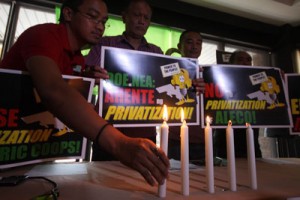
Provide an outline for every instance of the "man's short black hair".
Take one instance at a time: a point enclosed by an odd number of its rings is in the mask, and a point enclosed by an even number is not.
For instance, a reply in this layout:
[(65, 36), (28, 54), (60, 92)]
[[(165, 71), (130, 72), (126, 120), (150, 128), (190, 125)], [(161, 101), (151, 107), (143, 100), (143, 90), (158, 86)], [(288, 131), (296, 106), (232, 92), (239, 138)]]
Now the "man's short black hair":
[(152, 13), (152, 9), (148, 1), (146, 0), (129, 0), (126, 5), (124, 9), (123, 10), (122, 14), (123, 14), (127, 13), (130, 7), (135, 4), (141, 2), (146, 3), (150, 8)]
[(201, 37), (202, 39), (202, 36), (200, 32), (195, 30), (186, 30), (182, 32), (179, 39), (179, 43), (182, 43), (183, 41), (184, 36), (189, 33), (191, 32), (198, 33)]
[(65, 21), (64, 17), (63, 12), (62, 12), (65, 7), (71, 8), (73, 11), (77, 11), (79, 6), (82, 4), (83, 4), (84, 0), (64, 0), (62, 5), (61, 10), (59, 21), (62, 23), (66, 22)]
[(235, 60), (237, 56), (241, 53), (245, 53), (248, 54), (251, 59), (251, 63), (252, 62), (252, 58), (250, 54), (248, 52), (241, 50), (237, 50), (235, 51), (231, 54), (231, 55), (229, 59), (229, 63), (231, 64), (235, 64)]

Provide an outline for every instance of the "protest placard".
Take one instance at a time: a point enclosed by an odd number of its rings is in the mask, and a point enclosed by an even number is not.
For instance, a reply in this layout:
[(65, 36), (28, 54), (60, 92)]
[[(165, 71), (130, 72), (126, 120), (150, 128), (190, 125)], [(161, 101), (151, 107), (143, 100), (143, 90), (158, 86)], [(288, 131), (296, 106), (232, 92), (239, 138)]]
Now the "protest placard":
[(181, 108), (183, 108), (186, 118), (187, 124), (192, 125), (199, 124), (199, 103), (195, 90), (192, 86), (192, 80), (199, 76), (198, 65), (196, 59), (179, 58), (157, 54), (109, 47), (103, 47), (102, 52), (101, 65), (109, 72), (110, 80), (102, 80), (100, 85), (99, 104), (99, 112), (102, 117), (117, 127), (148, 126), (156, 126), (162, 123), (163, 115), (163, 104), (166, 104), (168, 108), (168, 125), (181, 125)]
[[(87, 139), (83, 137), (78, 133), (74, 132), (66, 126), (49, 112), (43, 104), (35, 88), (29, 75), (24, 72), (11, 70), (0, 69), (0, 91), (1, 95), (0, 102), (0, 169), (41, 162), (68, 158), (77, 159), (84, 158), (86, 149)], [(77, 90), (89, 101), (91, 101), (92, 90), (94, 85), (94, 79), (84, 78), (72, 76), (63, 76), (66, 82)]]
[[(204, 78), (206, 85), (204, 99), (201, 108), (201, 118), (205, 119), (204, 117), (209, 116), (213, 118), (211, 126), (217, 128), (226, 128), (230, 119), (233, 127), (237, 127), (244, 128), (246, 123), (250, 123), (252, 127), (291, 127), (292, 123), (288, 99), (284, 84), (282, 80), (280, 70), (276, 68), (266, 67), (247, 66), (227, 65), (215, 65), (211, 66), (204, 66), (203, 78)], [(204, 121), (201, 126), (205, 126)]]

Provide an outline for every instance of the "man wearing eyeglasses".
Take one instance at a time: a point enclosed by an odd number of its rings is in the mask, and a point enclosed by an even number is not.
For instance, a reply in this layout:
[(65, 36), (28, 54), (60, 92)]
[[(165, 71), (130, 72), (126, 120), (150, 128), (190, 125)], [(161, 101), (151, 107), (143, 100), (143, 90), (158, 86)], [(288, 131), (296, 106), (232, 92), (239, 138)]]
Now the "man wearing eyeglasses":
[[(105, 70), (99, 66), (101, 62), (101, 50), (102, 46), (107, 46), (120, 48), (154, 53), (163, 54), (162, 50), (157, 46), (153, 44), (147, 42), (144, 36), (148, 29), (151, 21), (152, 11), (150, 5), (144, 0), (131, 0), (125, 9), (122, 14), (122, 18), (125, 25), (125, 30), (122, 35), (115, 36), (111, 36), (103, 37), (100, 42), (92, 48), (88, 55), (86, 59), (86, 63), (93, 68), (91, 76), (99, 79), (102, 78), (107, 79), (108, 76)], [(147, 138), (155, 142), (156, 138), (156, 132), (155, 128), (151, 127), (137, 127), (131, 128), (119, 128), (122, 132), (131, 137), (140, 137)], [(98, 146), (93, 146), (94, 151), (93, 152), (92, 160), (114, 160), (117, 158), (102, 150), (98, 149)]]
[(115, 36), (111, 36), (103, 37), (100, 42), (92, 48), (88, 55), (85, 62), (89, 65), (94, 65), (99, 66), (101, 62), (100, 63), (101, 57), (101, 50), (102, 46), (108, 46), (134, 50), (163, 54), (162, 50), (157, 46), (153, 44), (147, 42), (144, 36), (149, 28), (151, 20), (152, 12), (150, 5), (144, 0), (131, 0), (130, 2), (122, 13), (122, 19), (125, 25), (125, 30), (122, 35)]
[(150, 185), (155, 185), (155, 181), (161, 185), (168, 174), (169, 161), (161, 149), (157, 149), (154, 143), (148, 140), (140, 138), (130, 138), (126, 136), (109, 124), (97, 114), (90, 104), (74, 89), (69, 86), (62, 78), (62, 74), (73, 75), (81, 75), (85, 67), (84, 59), (81, 53), (81, 49), (88, 44), (98, 44), (105, 29), (105, 24), (108, 18), (106, 4), (101, 0), (64, 0), (61, 11), (60, 24), (44, 24), (31, 27), (23, 33), (21, 35), (0, 64), (0, 68), (14, 69), (28, 71), (38, 92), (43, 102), (51, 112), (73, 130), (92, 140), (104, 149), (109, 152), (117, 158), (124, 164), (138, 171)]

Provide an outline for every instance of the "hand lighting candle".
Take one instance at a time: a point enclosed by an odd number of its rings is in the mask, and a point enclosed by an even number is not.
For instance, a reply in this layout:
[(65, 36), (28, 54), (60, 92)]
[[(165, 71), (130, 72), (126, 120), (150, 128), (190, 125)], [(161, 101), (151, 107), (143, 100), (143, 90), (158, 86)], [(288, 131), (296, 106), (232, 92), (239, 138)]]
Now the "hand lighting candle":
[(251, 187), (252, 189), (256, 190), (257, 188), (257, 183), (256, 166), (255, 157), (254, 142), (253, 129), (252, 129), (250, 124), (248, 123), (246, 123), (246, 127), (247, 127), (246, 131), (247, 143), (247, 149), (248, 165), (248, 169), (250, 173)]
[[(160, 148), (164, 151), (167, 156), (168, 153), (168, 140), (169, 128), (167, 124), (168, 116), (167, 107), (168, 106), (164, 105), (163, 120), (163, 124), (161, 125), (160, 138)], [(163, 181), (165, 182), (161, 185), (159, 185), (158, 192), (159, 197), (166, 197), (166, 180)]]
[(212, 130), (210, 126), (211, 119), (208, 115), (206, 119), (205, 136), (205, 156), (206, 170), (207, 182), (208, 192), (210, 193), (214, 193), (214, 177), (213, 154), (212, 135)]
[(226, 133), (227, 149), (227, 154), (228, 164), (227, 169), (228, 167), (229, 181), (231, 191), (236, 191), (236, 174), (235, 157), (234, 138), (234, 133), (232, 128), (232, 124), (231, 120), (229, 120), (228, 125), (226, 129)]
[(181, 113), (181, 117), (182, 125), (180, 130), (181, 146), (181, 170), (182, 188), (182, 193), (184, 196), (188, 196), (189, 194), (189, 140), (188, 142), (189, 138), (188, 125), (187, 127), (186, 122), (184, 119), (184, 112), (182, 108)]

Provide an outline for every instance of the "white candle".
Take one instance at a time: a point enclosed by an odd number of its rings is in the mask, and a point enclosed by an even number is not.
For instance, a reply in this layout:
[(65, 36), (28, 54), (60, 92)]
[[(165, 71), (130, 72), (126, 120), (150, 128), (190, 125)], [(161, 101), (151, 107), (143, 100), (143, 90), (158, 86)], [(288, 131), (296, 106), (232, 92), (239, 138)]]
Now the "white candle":
[(230, 190), (232, 191), (236, 191), (236, 174), (235, 155), (234, 138), (234, 134), (232, 126), (232, 123), (229, 119), (228, 125), (226, 129), (226, 133), (227, 149), (227, 154), (228, 166), (227, 164), (229, 178), (229, 182)]
[(156, 127), (156, 145), (159, 149), (160, 147), (160, 143), (161, 133), (160, 135), (161, 131), (161, 125), (157, 126)]
[[(161, 124), (160, 139), (160, 148), (164, 151), (167, 156), (168, 153), (168, 140), (169, 128), (166, 121), (168, 120), (168, 116), (167, 107), (165, 104), (164, 106), (163, 121), (164, 119), (162, 126)], [(166, 180), (164, 180), (164, 183), (158, 187), (158, 193), (159, 197), (166, 197)]]
[(247, 144), (247, 149), (248, 165), (248, 169), (250, 174), (251, 188), (255, 190), (257, 189), (257, 182), (256, 165), (255, 157), (254, 142), (253, 129), (252, 129), (250, 124), (248, 123), (246, 123), (247, 129), (246, 128)]
[(205, 162), (206, 168), (207, 184), (208, 192), (210, 193), (214, 193), (214, 175), (213, 156), (213, 151), (212, 134), (212, 130), (210, 126), (210, 119), (208, 115), (206, 119), (205, 136)]
[(187, 127), (186, 122), (184, 119), (184, 112), (182, 108), (181, 113), (181, 117), (182, 125), (180, 130), (181, 146), (181, 170), (182, 188), (182, 193), (184, 196), (188, 196), (189, 194), (189, 140), (188, 142), (189, 138), (188, 125)]

